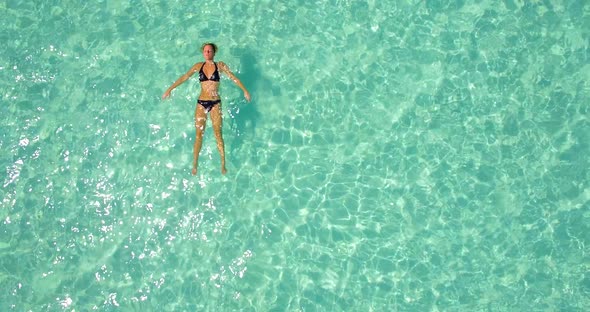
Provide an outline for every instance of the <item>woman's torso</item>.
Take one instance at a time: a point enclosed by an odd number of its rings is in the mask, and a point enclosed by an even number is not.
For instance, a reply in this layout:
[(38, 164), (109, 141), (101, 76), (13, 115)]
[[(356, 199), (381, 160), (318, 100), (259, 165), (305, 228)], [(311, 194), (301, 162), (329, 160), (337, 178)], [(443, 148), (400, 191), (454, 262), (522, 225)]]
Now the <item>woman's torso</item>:
[(218, 68), (217, 63), (213, 62), (209, 63), (203, 62), (200, 67), (199, 74), (199, 79), (201, 86), (201, 92), (199, 96), (199, 100), (216, 100), (220, 99), (218, 92), (219, 85), (220, 79), (220, 73)]

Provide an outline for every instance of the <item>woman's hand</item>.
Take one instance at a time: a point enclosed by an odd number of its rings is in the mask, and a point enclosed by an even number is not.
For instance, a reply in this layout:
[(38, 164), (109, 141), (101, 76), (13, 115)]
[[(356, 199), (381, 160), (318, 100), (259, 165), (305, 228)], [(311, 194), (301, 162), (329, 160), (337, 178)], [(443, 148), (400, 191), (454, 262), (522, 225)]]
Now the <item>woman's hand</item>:
[(167, 91), (163, 94), (162, 98), (163, 100), (169, 97), (170, 97), (170, 90), (165, 90)]
[(244, 91), (244, 96), (249, 103), (251, 101), (251, 97), (249, 92), (248, 91)]

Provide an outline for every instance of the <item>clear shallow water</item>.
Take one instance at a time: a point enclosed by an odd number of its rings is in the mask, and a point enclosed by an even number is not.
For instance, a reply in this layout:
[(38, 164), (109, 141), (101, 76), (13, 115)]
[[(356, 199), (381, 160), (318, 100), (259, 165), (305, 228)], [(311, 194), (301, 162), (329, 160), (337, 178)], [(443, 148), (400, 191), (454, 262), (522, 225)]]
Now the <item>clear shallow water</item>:
[[(517, 1), (488, 1), (476, 5), (460, 1), (393, 2), (325, 1), (312, 7), (299, 1), (279, 2), (190, 3), (178, 2), (44, 2), (9, 1), (2, 3), (0, 69), (1, 92), (0, 175), (0, 306), (2, 311), (121, 310), (198, 311), (486, 311), (545, 310), (584, 311), (590, 306), (588, 144), (590, 6), (583, 1), (524, 3)], [(228, 176), (221, 176), (214, 138), (209, 123), (197, 178), (189, 175), (194, 132), (192, 117), (199, 85), (193, 80), (175, 90), (170, 101), (161, 102), (161, 93), (199, 58), (200, 43), (210, 40), (221, 46), (216, 58), (229, 64), (254, 95), (253, 103), (246, 105), (238, 89), (226, 79), (222, 84)]]

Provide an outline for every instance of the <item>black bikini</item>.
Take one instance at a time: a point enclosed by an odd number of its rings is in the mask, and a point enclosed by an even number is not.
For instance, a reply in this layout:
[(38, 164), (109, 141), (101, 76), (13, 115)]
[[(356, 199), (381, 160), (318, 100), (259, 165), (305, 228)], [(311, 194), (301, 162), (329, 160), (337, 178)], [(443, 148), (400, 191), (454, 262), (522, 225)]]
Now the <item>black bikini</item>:
[(203, 68), (205, 64), (204, 62), (199, 72), (199, 79), (201, 82), (206, 81), (220, 81), (220, 75), (216, 64), (214, 61), (215, 69), (215, 70), (212, 75), (211, 78), (207, 77), (203, 71)]
[(204, 108), (206, 112), (210, 112), (213, 107), (221, 102), (221, 100), (198, 100), (197, 102)]
[[(220, 75), (216, 64), (214, 61), (215, 69), (215, 70), (209, 79), (206, 75), (203, 70), (205, 64), (204, 62), (199, 72), (199, 80), (200, 82), (207, 81), (216, 81), (216, 82), (220, 81)], [(199, 104), (204, 108), (206, 112), (210, 112), (212, 108), (216, 105), (222, 101), (220, 100), (198, 100), (198, 104)]]

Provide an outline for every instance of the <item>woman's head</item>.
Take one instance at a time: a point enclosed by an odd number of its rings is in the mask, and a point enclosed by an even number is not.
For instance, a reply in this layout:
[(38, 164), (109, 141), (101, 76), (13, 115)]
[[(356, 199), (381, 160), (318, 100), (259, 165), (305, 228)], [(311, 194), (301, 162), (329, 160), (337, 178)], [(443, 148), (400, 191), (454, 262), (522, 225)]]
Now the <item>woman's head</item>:
[(209, 42), (207, 42), (202, 45), (202, 51), (203, 55), (206, 60), (212, 60), (217, 50), (217, 46), (213, 43)]

